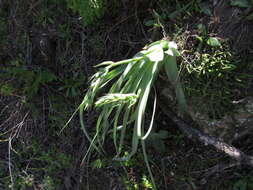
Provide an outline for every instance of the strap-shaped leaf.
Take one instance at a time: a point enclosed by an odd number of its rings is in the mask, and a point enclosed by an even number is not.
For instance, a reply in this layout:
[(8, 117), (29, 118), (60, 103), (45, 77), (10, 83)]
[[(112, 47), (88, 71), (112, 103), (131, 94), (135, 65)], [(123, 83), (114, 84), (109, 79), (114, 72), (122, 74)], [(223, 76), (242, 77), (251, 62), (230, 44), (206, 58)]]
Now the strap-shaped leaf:
[(176, 57), (175, 56), (165, 55), (164, 61), (164, 65), (167, 76), (169, 80), (172, 84), (174, 86), (176, 94), (176, 98), (178, 102), (178, 107), (180, 112), (186, 112), (186, 110), (187, 106), (185, 97), (183, 89), (179, 80), (179, 74), (176, 61)]

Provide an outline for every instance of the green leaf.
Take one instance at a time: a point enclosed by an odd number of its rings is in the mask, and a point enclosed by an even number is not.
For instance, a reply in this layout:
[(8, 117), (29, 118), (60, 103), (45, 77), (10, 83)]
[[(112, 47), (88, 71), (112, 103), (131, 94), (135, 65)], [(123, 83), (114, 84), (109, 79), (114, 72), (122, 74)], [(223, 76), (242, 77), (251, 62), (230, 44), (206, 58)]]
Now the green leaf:
[(203, 38), (199, 36), (195, 36), (197, 37), (195, 38), (201, 42), (203, 42)]
[(102, 160), (100, 159), (98, 159), (96, 160), (91, 163), (91, 167), (94, 169), (99, 168), (97, 169), (102, 168), (103, 164)]
[(177, 44), (174, 42), (169, 42), (168, 45), (168, 49), (165, 53), (170, 56), (179, 56), (180, 54), (178, 50), (177, 49)]
[(209, 37), (207, 41), (207, 44), (210, 46), (214, 47), (221, 46), (221, 45), (218, 39), (214, 37)]
[(176, 94), (176, 97), (178, 104), (179, 111), (183, 113), (184, 112), (186, 111), (187, 106), (185, 97), (184, 92), (178, 77), (179, 74), (176, 61), (176, 57), (174, 56), (172, 56), (166, 55), (164, 61), (165, 64), (164, 65), (167, 76), (172, 85), (174, 86)]
[(252, 6), (250, 2), (247, 0), (231, 0), (230, 5), (232, 6), (236, 6), (242, 8), (248, 8)]

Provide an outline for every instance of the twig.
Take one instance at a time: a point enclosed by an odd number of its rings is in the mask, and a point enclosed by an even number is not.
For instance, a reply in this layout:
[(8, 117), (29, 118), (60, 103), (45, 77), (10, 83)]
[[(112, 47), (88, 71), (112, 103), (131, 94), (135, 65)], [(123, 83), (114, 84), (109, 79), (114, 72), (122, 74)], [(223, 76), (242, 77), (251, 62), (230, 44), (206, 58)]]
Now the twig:
[(12, 137), (9, 138), (8, 149), (8, 164), (9, 172), (11, 183), (11, 189), (14, 190), (14, 182), (12, 173), (11, 162), (11, 145)]
[(218, 164), (206, 170), (206, 171), (203, 178), (201, 179), (201, 183), (203, 184), (207, 183), (208, 179), (215, 174), (219, 174), (219, 177), (223, 171), (224, 173), (225, 171), (225, 170), (235, 167), (241, 166), (239, 165), (241, 164), (237, 162), (234, 162), (226, 164), (224, 163)]
[(21, 122), (13, 127), (11, 130), (11, 134), (9, 138), (8, 145), (8, 166), (9, 172), (11, 183), (11, 189), (14, 190), (14, 181), (12, 172), (11, 159), (12, 142), (12, 141), (14, 138), (18, 138), (19, 134), (24, 123), (29, 113), (28, 111), (25, 116), (23, 118)]

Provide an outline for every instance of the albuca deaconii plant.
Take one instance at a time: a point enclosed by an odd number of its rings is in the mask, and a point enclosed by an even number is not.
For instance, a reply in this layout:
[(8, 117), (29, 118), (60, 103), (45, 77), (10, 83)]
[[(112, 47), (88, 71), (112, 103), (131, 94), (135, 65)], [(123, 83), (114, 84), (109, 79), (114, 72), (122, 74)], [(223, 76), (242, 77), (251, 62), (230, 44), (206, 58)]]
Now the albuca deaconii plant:
[[(145, 140), (149, 135), (152, 129), (155, 114), (157, 97), (155, 93), (153, 105), (153, 113), (149, 126), (144, 126), (144, 120), (147, 103), (153, 84), (162, 68), (164, 68), (170, 82), (174, 85), (175, 89), (178, 106), (180, 111), (184, 112), (186, 108), (186, 102), (183, 90), (178, 79), (178, 70), (176, 60), (176, 56), (179, 56), (176, 43), (163, 40), (152, 43), (149, 45), (135, 55), (133, 58), (117, 62), (107, 61), (97, 65), (99, 71), (92, 76), (89, 88), (82, 102), (79, 107), (80, 119), (81, 127), (85, 135), (91, 144), (87, 154), (94, 150), (98, 151), (100, 153), (104, 153), (103, 146), (104, 142), (108, 134), (112, 133), (116, 153), (115, 160), (126, 160), (133, 156), (137, 151), (139, 143), (141, 144), (145, 161), (151, 176), (151, 180), (154, 182), (147, 158), (145, 147)], [(85, 128), (84, 117), (84, 112), (94, 107), (101, 111), (96, 124), (96, 133), (92, 139)], [(131, 127), (132, 131), (132, 147), (130, 153), (126, 156), (121, 156), (127, 127)], [(105, 86), (109, 91), (102, 96), (98, 97), (99, 93)]]

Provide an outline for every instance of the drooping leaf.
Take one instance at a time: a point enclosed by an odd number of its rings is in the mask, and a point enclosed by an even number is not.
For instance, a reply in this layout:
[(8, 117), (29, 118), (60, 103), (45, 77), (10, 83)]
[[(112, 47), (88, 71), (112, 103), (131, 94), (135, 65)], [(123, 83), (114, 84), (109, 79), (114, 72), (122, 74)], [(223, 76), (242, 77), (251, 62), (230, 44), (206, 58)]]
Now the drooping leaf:
[(179, 80), (179, 74), (176, 61), (176, 57), (174, 56), (166, 55), (164, 60), (165, 64), (164, 65), (167, 76), (172, 85), (174, 86), (176, 94), (176, 98), (178, 103), (178, 108), (181, 113), (185, 112), (187, 107), (186, 101), (183, 89)]

